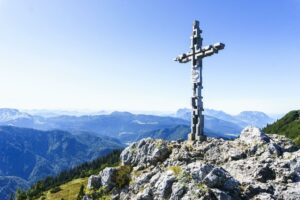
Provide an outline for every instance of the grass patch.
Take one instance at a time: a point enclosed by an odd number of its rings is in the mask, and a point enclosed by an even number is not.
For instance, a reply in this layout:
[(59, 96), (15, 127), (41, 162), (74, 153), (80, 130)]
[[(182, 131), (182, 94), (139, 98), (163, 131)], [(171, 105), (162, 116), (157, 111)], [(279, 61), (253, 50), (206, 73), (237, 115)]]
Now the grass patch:
[(98, 189), (90, 189), (92, 190), (87, 189), (85, 190), (85, 194), (89, 196), (89, 198), (93, 199), (102, 200), (109, 200), (111, 195), (110, 196), (110, 192), (107, 187), (103, 186)]
[(88, 177), (85, 178), (81, 178), (73, 180), (69, 182), (58, 187), (60, 190), (54, 193), (51, 192), (54, 188), (43, 193), (43, 196), (40, 198), (38, 199), (43, 200), (41, 199), (50, 200), (62, 200), (60, 199), (69, 200), (76, 200), (77, 198), (77, 196), (80, 190), (81, 185), (87, 186)]
[(168, 169), (172, 171), (177, 178), (179, 175), (180, 173), (181, 175), (182, 169), (180, 166), (170, 166)]
[(204, 193), (208, 192), (208, 187), (203, 183), (199, 183), (197, 186), (200, 191)]
[(134, 172), (133, 170), (133, 174), (135, 177), (139, 177), (142, 173), (143, 172), (139, 170), (135, 170)]

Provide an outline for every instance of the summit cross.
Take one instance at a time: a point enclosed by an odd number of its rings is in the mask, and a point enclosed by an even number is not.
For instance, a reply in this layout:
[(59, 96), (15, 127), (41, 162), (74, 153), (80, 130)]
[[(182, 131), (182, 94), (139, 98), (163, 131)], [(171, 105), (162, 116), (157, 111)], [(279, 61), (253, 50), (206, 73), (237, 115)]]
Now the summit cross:
[(204, 134), (204, 117), (202, 112), (204, 111), (202, 97), (203, 82), (202, 75), (202, 59), (208, 56), (210, 56), (216, 53), (220, 50), (224, 49), (225, 45), (222, 43), (218, 43), (204, 47), (202, 47), (202, 42), (203, 38), (201, 36), (202, 32), (199, 27), (199, 21), (195, 20), (193, 24), (193, 29), (191, 39), (191, 48), (190, 46), (191, 51), (185, 54), (181, 54), (174, 59), (180, 63), (186, 63), (191, 61), (192, 65), (192, 88), (193, 94), (191, 100), (192, 107), (191, 120), (191, 132), (188, 137), (191, 141), (195, 140), (202, 141), (206, 139), (206, 137)]

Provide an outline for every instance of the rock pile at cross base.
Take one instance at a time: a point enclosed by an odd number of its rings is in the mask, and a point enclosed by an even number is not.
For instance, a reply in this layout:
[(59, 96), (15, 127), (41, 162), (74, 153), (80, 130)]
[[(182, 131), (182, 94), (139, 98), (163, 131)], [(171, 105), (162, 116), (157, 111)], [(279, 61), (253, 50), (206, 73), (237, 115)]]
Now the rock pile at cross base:
[[(106, 168), (97, 175), (90, 176), (87, 187), (96, 191), (94, 195), (105, 196), (111, 199), (133, 199), (140, 200), (163, 199), (181, 199), (186, 200), (191, 199), (217, 199), (221, 200), (234, 199), (258, 199), (262, 200), (277, 199), (289, 199), (291, 200), (300, 199), (300, 150), (288, 139), (283, 136), (275, 135), (267, 135), (263, 133), (258, 129), (254, 127), (247, 127), (242, 132), (239, 138), (231, 141), (211, 138), (204, 142), (174, 141), (155, 140), (150, 138), (144, 139), (127, 147), (121, 154), (121, 166), (112, 168)], [(92, 195), (86, 195), (83, 199), (92, 199)]]

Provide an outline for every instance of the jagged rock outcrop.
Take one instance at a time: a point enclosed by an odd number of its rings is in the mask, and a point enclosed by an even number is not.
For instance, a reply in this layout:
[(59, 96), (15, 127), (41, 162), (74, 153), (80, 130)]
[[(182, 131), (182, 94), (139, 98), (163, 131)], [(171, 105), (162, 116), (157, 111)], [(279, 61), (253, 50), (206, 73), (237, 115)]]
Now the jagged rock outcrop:
[[(108, 195), (112, 199), (134, 199), (138, 200), (169, 199), (175, 200), (180, 199), (188, 200), (197, 199), (217, 199), (221, 200), (234, 199), (284, 199), (291, 200), (300, 199), (300, 150), (288, 139), (282, 136), (276, 135), (267, 135), (263, 133), (258, 129), (254, 127), (247, 127), (242, 132), (239, 138), (231, 141), (226, 141), (222, 139), (208, 138), (208, 140), (203, 142), (175, 141), (154, 140), (149, 138), (145, 139), (131, 145), (124, 150), (121, 155), (121, 166), (114, 168), (106, 168), (97, 176), (91, 176), (89, 179), (88, 187), (100, 188), (98, 195)], [(122, 174), (122, 177), (126, 179), (122, 184), (114, 182), (118, 176), (120, 181), (120, 175), (116, 175), (116, 173)], [(122, 173), (123, 168), (128, 171)], [(88, 199), (89, 195), (84, 198)]]

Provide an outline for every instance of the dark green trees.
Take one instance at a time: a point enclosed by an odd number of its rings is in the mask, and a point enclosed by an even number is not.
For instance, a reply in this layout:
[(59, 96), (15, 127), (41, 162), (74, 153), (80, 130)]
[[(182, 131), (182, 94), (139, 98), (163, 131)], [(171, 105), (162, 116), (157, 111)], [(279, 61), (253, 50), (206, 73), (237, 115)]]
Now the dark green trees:
[(82, 200), (84, 195), (85, 195), (84, 191), (84, 187), (85, 186), (81, 185), (80, 190), (77, 197), (77, 200)]
[(296, 145), (300, 146), (300, 110), (296, 110), (290, 112), (280, 119), (278, 120), (274, 123), (270, 125), (268, 125), (262, 130), (266, 133), (273, 134), (277, 134), (284, 135), (289, 138), (293, 140)]

